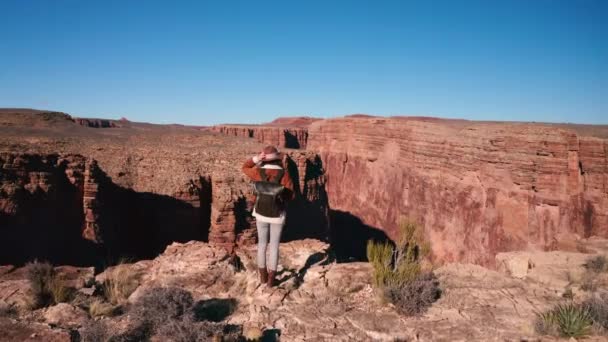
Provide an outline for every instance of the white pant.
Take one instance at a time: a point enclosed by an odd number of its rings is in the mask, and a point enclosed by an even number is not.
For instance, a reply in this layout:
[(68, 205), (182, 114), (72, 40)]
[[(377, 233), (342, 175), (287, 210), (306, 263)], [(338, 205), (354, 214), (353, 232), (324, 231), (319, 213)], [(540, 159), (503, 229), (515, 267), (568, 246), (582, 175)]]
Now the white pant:
[(257, 263), (259, 268), (266, 268), (266, 253), (267, 247), (269, 244), (270, 254), (268, 262), (268, 271), (277, 271), (279, 252), (279, 246), (283, 224), (263, 222), (261, 221), (256, 221), (258, 237)]

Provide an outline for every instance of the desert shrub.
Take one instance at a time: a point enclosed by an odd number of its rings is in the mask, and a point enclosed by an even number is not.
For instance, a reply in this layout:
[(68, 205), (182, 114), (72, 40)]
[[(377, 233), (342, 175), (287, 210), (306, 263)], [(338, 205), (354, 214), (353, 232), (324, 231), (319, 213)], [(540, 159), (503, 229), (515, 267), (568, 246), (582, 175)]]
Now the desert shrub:
[(30, 285), (32, 298), (31, 299), (31, 307), (34, 309), (69, 301), (72, 293), (71, 289), (65, 286), (64, 283), (56, 273), (51, 263), (35, 261), (26, 265), (27, 273), (27, 278)]
[(149, 340), (150, 334), (150, 329), (145, 325), (140, 322), (132, 323), (124, 332), (117, 332), (107, 325), (105, 321), (101, 320), (90, 320), (79, 330), (80, 340), (83, 342), (137, 342)]
[(600, 255), (591, 258), (586, 261), (585, 266), (587, 269), (591, 271), (596, 273), (607, 272), (608, 270), (608, 258), (604, 255)]
[(192, 316), (193, 312), (194, 301), (190, 292), (179, 288), (171, 287), (164, 288), (161, 287), (157, 288), (153, 288), (145, 292), (131, 308), (131, 313), (135, 316), (155, 326), (161, 325), (170, 319), (182, 319), (183, 315)]
[(99, 317), (103, 316), (110, 317), (115, 315), (119, 313), (120, 307), (98, 299), (97, 299), (89, 304), (88, 310), (90, 317)]
[(156, 334), (159, 340), (171, 342), (211, 341), (222, 341), (226, 342), (233, 341), (240, 341), (241, 329), (236, 326), (228, 325), (223, 323), (207, 322), (198, 322), (188, 318), (180, 320), (172, 320), (160, 326)]
[(118, 266), (108, 272), (107, 278), (103, 281), (102, 286), (104, 296), (108, 302), (115, 305), (124, 303), (132, 293), (136, 290), (139, 285), (139, 282), (136, 276), (126, 267), (125, 268), (120, 263)]
[(585, 305), (571, 303), (561, 304), (549, 311), (539, 314), (535, 326), (538, 333), (543, 334), (551, 334), (556, 333), (564, 337), (582, 337), (588, 334), (593, 323), (590, 311)]
[(423, 273), (413, 280), (406, 283), (395, 286), (388, 285), (385, 289), (385, 295), (396, 307), (400, 313), (410, 316), (421, 314), (434, 302), (440, 297), (441, 293), (438, 280), (433, 273)]
[(600, 294), (596, 294), (585, 301), (582, 305), (588, 310), (592, 320), (593, 320), (593, 324), (597, 331), (601, 333), (608, 333), (608, 293), (604, 293)]
[(416, 315), (425, 311), (432, 303), (438, 299), (441, 293), (438, 280), (430, 270), (425, 270), (422, 263), (430, 252), (430, 245), (424, 238), (422, 231), (415, 224), (406, 221), (400, 225), (400, 237), (394, 245), (388, 242), (381, 243), (369, 241), (367, 245), (367, 257), (373, 267), (373, 285), (379, 289), (383, 296), (395, 305), (398, 311), (407, 315)]
[(541, 335), (558, 335), (557, 327), (556, 326), (553, 311), (549, 311), (538, 314), (534, 323), (534, 328), (536, 332)]
[(372, 263), (374, 270), (373, 282), (379, 289), (389, 285), (393, 287), (410, 282), (417, 278), (420, 274), (422, 270), (422, 260), (427, 257), (430, 252), (430, 246), (423, 236), (422, 230), (418, 229), (416, 224), (406, 221), (400, 225), (400, 236), (394, 246), (389, 242), (380, 243), (369, 240), (367, 246), (367, 258)]
[(213, 299), (201, 301), (195, 304), (190, 292), (179, 288), (168, 287), (166, 288), (153, 288), (146, 291), (133, 305), (130, 310), (131, 317), (138, 321), (139, 326), (147, 328), (149, 334), (155, 334), (160, 340), (177, 342), (186, 341), (209, 341), (216, 338), (222, 341), (237, 341), (241, 335), (241, 327), (218, 322), (233, 312), (236, 306), (236, 299)]
[(594, 272), (590, 271), (588, 271), (583, 274), (581, 279), (580, 288), (585, 291), (591, 292), (595, 292), (598, 288), (600, 285), (600, 279), (598, 279), (598, 274)]
[(106, 324), (102, 321), (90, 320), (82, 326), (79, 332), (82, 342), (104, 342), (108, 340), (110, 336), (109, 330)]

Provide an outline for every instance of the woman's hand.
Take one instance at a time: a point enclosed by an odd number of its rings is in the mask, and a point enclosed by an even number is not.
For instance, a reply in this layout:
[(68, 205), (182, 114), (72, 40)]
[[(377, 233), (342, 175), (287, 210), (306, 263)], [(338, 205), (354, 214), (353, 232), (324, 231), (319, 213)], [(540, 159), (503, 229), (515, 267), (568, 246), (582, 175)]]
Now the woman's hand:
[(262, 152), (258, 155), (258, 159), (261, 161), (264, 161), (266, 156), (267, 155), (263, 152)]

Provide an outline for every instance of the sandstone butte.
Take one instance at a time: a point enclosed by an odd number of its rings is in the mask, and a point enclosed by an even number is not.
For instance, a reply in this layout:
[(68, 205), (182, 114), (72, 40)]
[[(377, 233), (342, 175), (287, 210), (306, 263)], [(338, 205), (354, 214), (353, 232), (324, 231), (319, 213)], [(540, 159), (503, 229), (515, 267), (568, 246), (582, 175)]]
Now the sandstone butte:
[[(553, 250), (574, 248), (577, 239), (593, 236), (608, 237), (608, 127), (560, 124), (481, 122), (414, 117), (377, 117), (362, 115), (323, 120), (308, 118), (282, 119), (260, 126), (216, 126), (211, 129), (176, 125), (157, 125), (120, 121), (120, 125), (88, 124), (61, 113), (4, 109), (0, 114), (0, 163), (2, 167), (0, 206), (0, 221), (7, 231), (0, 254), (2, 263), (22, 261), (30, 253), (67, 260), (84, 253), (127, 254), (151, 258), (173, 241), (202, 240), (229, 248), (255, 242), (254, 223), (248, 213), (252, 206), (250, 185), (240, 172), (241, 162), (267, 144), (277, 144), (289, 154), (289, 167), (298, 185), (297, 198), (290, 209), (286, 240), (310, 236), (329, 240), (342, 258), (362, 259), (367, 239), (396, 238), (397, 227), (404, 218), (422, 225), (433, 246), (433, 257), (439, 263), (457, 261), (492, 266), (496, 253), (517, 250)], [(72, 242), (72, 256), (62, 254), (49, 239)], [(292, 138), (307, 149), (290, 149), (285, 147)]]

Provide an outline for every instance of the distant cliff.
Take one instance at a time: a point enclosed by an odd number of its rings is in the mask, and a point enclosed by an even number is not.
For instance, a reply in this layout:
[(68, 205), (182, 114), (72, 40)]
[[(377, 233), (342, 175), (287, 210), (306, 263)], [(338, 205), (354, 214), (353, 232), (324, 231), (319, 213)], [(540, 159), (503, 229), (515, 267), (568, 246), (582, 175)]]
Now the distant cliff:
[[(382, 230), (394, 239), (401, 216), (422, 223), (432, 243), (436, 258), (445, 261), (458, 261), (489, 264), (497, 252), (531, 248), (556, 249), (564, 240), (595, 235), (608, 237), (608, 140), (571, 129), (566, 125), (552, 125), (524, 123), (492, 123), (420, 118), (347, 117), (316, 122), (310, 126), (308, 148), (320, 154), (328, 178), (326, 188), (331, 209), (347, 212), (361, 219), (364, 223)], [(586, 130), (602, 128), (590, 126)]]

